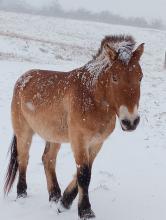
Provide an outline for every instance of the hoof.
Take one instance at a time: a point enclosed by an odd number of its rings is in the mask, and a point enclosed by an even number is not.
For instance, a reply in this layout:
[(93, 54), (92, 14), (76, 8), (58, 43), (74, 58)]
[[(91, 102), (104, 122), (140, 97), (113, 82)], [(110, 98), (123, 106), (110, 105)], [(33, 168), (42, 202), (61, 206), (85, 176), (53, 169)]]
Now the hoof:
[(22, 198), (27, 198), (27, 192), (21, 192), (23, 193), (18, 193), (17, 195), (17, 199)]
[(64, 208), (62, 209), (69, 210), (71, 206), (71, 205), (72, 204), (67, 201), (63, 200), (63, 196), (60, 202), (60, 205)]
[(79, 216), (81, 220), (85, 220), (93, 218), (95, 218), (95, 216), (94, 212), (90, 209), (85, 209), (87, 210), (83, 210), (79, 211)]
[(63, 204), (62, 201), (59, 201), (58, 207), (57, 211), (58, 209), (58, 214), (65, 212), (70, 208), (66, 208)]

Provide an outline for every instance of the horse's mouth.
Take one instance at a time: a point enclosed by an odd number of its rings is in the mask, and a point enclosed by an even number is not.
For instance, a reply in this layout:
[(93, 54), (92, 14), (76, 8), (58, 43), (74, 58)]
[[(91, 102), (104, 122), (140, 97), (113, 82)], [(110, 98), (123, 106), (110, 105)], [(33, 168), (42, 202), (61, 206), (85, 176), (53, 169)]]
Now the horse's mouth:
[(126, 129), (122, 128), (123, 131), (127, 132), (131, 132), (135, 130), (136, 130), (136, 128), (134, 129)]
[(135, 130), (136, 130), (137, 126), (134, 126), (129, 128), (125, 127), (121, 122), (121, 127), (123, 131), (127, 132), (131, 132)]

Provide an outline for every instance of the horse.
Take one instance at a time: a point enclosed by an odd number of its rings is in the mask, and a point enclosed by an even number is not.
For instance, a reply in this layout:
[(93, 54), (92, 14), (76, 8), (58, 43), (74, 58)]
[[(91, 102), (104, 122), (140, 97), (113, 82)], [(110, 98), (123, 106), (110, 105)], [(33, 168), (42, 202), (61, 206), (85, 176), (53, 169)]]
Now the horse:
[[(139, 61), (144, 51), (144, 42), (135, 48), (136, 43), (133, 37), (129, 35), (110, 35), (104, 37), (97, 52), (88, 63), (83, 66), (68, 72), (53, 71), (36, 69), (30, 70), (22, 75), (15, 84), (11, 106), (12, 123), (14, 132), (13, 139), (10, 148), (11, 156), (8, 167), (6, 177), (4, 188), (4, 194), (8, 194), (14, 182), (17, 172), (19, 173), (17, 188), (17, 197), (27, 197), (26, 173), (29, 155), (29, 151), (33, 135), (36, 133), (46, 141), (45, 149), (42, 158), (45, 171), (49, 196), (49, 200), (60, 204), (58, 211), (66, 210), (70, 208), (74, 199), (79, 193), (78, 206), (78, 214), (81, 219), (87, 219), (95, 217), (95, 213), (92, 210), (89, 198), (88, 190), (91, 178), (91, 172), (93, 163), (104, 142), (113, 131), (115, 127), (116, 118), (119, 118), (120, 124), (124, 131), (131, 131), (135, 130), (140, 121), (140, 117), (138, 111), (140, 95), (140, 86), (143, 75)], [(55, 172), (56, 159), (62, 143), (70, 143), (75, 160), (76, 166), (76, 174), (62, 195)]]

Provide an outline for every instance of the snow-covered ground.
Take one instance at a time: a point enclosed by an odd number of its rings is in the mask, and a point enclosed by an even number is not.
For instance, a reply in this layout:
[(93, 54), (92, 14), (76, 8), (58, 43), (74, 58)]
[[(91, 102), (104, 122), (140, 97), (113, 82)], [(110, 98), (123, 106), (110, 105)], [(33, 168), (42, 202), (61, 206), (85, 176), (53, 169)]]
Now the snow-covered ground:
[[(56, 209), (53, 205), (49, 204), (44, 171), (41, 161), (42, 153), (44, 149), (44, 141), (35, 135), (31, 149), (27, 180), (28, 184), (28, 199), (16, 200), (16, 186), (15, 184), (12, 191), (5, 200), (2, 193), (5, 171), (7, 167), (8, 160), (6, 156), (12, 135), (12, 131), (10, 113), (10, 105), (14, 83), (19, 76), (27, 70), (31, 68), (36, 68), (58, 70), (69, 70), (82, 65), (88, 61), (98, 47), (103, 36), (110, 34), (119, 34), (123, 33), (132, 34), (136, 39), (138, 43), (145, 42), (145, 52), (141, 60), (144, 76), (142, 83), (142, 93), (140, 105), (141, 123), (135, 132), (130, 133), (126, 133), (121, 130), (118, 122), (115, 130), (105, 143), (94, 164), (91, 184), (90, 187), (90, 196), (92, 207), (96, 214), (98, 220), (166, 220), (166, 72), (163, 68), (164, 56), (166, 49), (166, 32), (144, 29), (70, 20), (50, 18), (38, 16), (22, 15), (0, 12), (0, 129), (1, 138), (0, 147), (0, 220), (31, 220), (38, 219), (43, 220), (47, 219), (72, 220), (77, 219), (77, 201), (75, 201), (71, 209), (67, 212), (60, 215), (56, 215)], [(63, 191), (71, 179), (75, 171), (75, 166), (70, 147), (68, 144), (62, 146), (58, 159), (57, 166), (57, 173), (60, 185)]]

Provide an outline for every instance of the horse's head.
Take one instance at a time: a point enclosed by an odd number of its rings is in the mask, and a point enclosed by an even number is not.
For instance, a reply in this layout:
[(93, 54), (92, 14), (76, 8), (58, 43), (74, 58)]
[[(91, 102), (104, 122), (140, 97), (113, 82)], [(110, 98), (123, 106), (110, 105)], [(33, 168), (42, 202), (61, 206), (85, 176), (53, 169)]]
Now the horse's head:
[(140, 58), (143, 53), (144, 49), (144, 44), (141, 44), (134, 52), (130, 47), (129, 43), (123, 46), (117, 51), (112, 47), (105, 45), (105, 47), (107, 54), (111, 60), (112, 65), (109, 71), (109, 77), (111, 77), (110, 83), (111, 101), (118, 117), (119, 117), (121, 126), (124, 131), (130, 131), (135, 130), (140, 121), (140, 117), (138, 113), (138, 109), (140, 96), (140, 85), (143, 75), (141, 67), (139, 63)]

